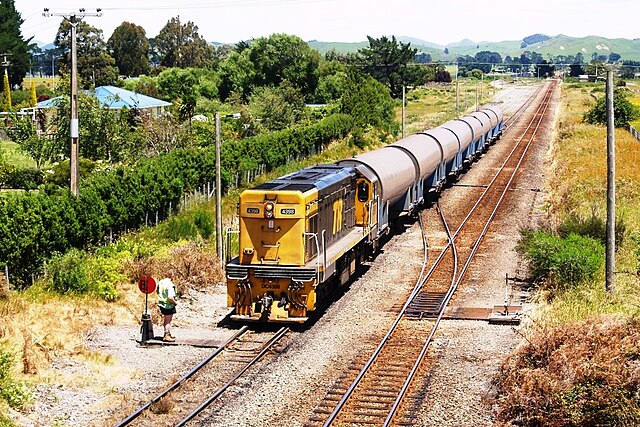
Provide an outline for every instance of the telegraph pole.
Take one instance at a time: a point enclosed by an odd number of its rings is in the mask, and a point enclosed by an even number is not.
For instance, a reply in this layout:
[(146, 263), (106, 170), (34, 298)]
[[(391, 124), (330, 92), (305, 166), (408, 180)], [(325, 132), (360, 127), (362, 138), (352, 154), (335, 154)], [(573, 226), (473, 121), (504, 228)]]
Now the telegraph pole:
[(606, 290), (612, 295), (615, 291), (615, 208), (615, 145), (614, 122), (613, 72), (610, 68), (607, 72), (606, 97), (607, 117), (607, 211), (606, 234)]
[(215, 118), (216, 140), (215, 146), (216, 158), (216, 254), (224, 269), (222, 250), (223, 243), (222, 242), (222, 218), (221, 185), (221, 161), (220, 157), (221, 145), (221, 125), (219, 112), (215, 112)]
[(44, 8), (43, 16), (47, 17), (54, 16), (60, 16), (68, 20), (71, 26), (71, 73), (70, 96), (70, 104), (71, 109), (70, 116), (70, 137), (71, 141), (70, 160), (70, 190), (73, 195), (79, 197), (79, 176), (78, 155), (79, 133), (78, 110), (77, 66), (77, 50), (76, 29), (77, 25), (84, 17), (91, 16), (99, 17), (102, 16), (101, 9), (96, 9), (96, 13), (86, 12), (84, 8), (79, 9), (79, 12), (63, 13), (51, 13), (48, 8)]

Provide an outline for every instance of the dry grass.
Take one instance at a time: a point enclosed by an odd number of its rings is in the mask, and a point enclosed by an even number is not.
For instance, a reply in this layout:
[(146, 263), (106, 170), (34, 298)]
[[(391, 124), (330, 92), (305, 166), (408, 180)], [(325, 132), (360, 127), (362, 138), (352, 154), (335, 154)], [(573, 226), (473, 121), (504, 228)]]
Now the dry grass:
[(554, 328), (544, 328), (527, 338), (527, 343), (508, 359), (495, 386), (499, 405), (496, 417), (507, 425), (530, 426), (626, 426), (637, 425), (640, 421), (640, 403), (637, 392), (640, 382), (640, 322), (633, 320), (628, 321), (618, 315), (595, 318)]
[[(121, 296), (117, 302), (110, 303), (85, 297), (65, 297), (45, 291), (39, 283), (23, 292), (9, 292), (5, 298), (0, 299), (0, 346), (12, 349), (19, 357), (18, 370), (24, 375), (20, 379), (32, 384), (45, 383), (67, 384), (74, 387), (89, 387), (98, 390), (111, 390), (114, 385), (129, 380), (135, 373), (114, 367), (111, 357), (89, 350), (86, 346), (87, 341), (97, 328), (116, 325), (134, 325), (139, 323), (139, 315), (144, 309), (144, 298), (137, 288), (137, 275), (136, 280), (118, 285), (118, 290)], [(223, 281), (223, 273), (220, 264), (215, 257), (205, 246), (187, 243), (169, 250), (167, 255), (160, 259), (152, 258), (126, 262), (126, 267), (130, 276), (143, 272), (159, 278), (170, 268), (176, 271), (175, 279), (180, 293), (188, 293), (191, 289), (205, 290)], [(83, 364), (85, 368), (82, 372), (71, 375), (52, 367), (52, 362), (60, 358), (71, 358)], [(152, 293), (151, 304), (155, 301)]]
[[(424, 87), (419, 87), (406, 92), (406, 104), (405, 113), (406, 135), (430, 129), (456, 117), (456, 89), (455, 82), (451, 83), (434, 83)], [(495, 92), (489, 81), (484, 81), (482, 85), (477, 79), (460, 79), (458, 93), (459, 114), (462, 115), (475, 110), (476, 92), (476, 83), (478, 88), (479, 105), (482, 105), (490, 100)], [(396, 111), (396, 121), (401, 122), (402, 108), (400, 104)]]

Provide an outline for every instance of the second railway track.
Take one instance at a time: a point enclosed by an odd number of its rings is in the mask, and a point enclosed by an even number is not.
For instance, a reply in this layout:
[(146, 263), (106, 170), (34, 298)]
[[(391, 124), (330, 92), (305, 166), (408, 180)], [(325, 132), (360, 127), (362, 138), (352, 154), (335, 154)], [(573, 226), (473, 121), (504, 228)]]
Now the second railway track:
[[(218, 347), (206, 358), (179, 379), (171, 384), (160, 393), (142, 405), (135, 411), (114, 426), (116, 427), (133, 426), (184, 426), (201, 414), (233, 384), (268, 353), (276, 351), (276, 346), (289, 330), (286, 326), (274, 332), (262, 332), (252, 331), (245, 325)], [(216, 369), (212, 369), (212, 365), (216, 365)]]
[[(370, 357), (359, 370), (351, 368), (333, 387), (308, 421), (307, 426), (354, 425), (413, 425), (415, 405), (410, 402), (420, 402), (420, 392), (412, 388), (412, 381), (417, 372), (427, 370), (423, 363), (428, 357), (427, 350), (446, 309), (470, 264), (500, 205), (506, 196), (530, 145), (535, 139), (540, 125), (543, 121), (556, 83), (548, 84), (543, 94), (538, 93), (533, 115), (524, 110), (518, 112), (527, 122), (520, 137), (513, 136), (522, 127), (514, 120), (510, 123), (515, 126), (511, 133), (515, 142), (507, 160), (502, 164), (492, 180), (485, 186), (483, 191), (466, 211), (465, 215), (453, 215), (453, 224), (457, 224), (455, 231), (448, 232), (448, 242), (427, 273), (417, 281), (416, 286), (395, 320)], [(419, 318), (424, 317), (434, 319), (421, 322), (408, 321), (407, 311)], [(418, 300), (428, 301), (428, 312), (420, 312)]]

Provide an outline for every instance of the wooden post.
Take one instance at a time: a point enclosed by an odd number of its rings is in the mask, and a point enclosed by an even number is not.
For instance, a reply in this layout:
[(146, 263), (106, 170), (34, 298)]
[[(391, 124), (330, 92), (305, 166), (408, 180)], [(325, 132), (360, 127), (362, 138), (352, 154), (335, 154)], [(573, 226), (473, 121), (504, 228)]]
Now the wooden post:
[(607, 115), (607, 211), (606, 234), (606, 290), (611, 294), (615, 292), (615, 192), (615, 145), (614, 122), (613, 74), (613, 72), (610, 68), (607, 72), (606, 97)]
[(221, 128), (219, 112), (215, 112), (216, 139), (216, 186), (215, 184), (216, 190), (216, 254), (221, 264), (223, 263), (222, 246), (222, 230), (221, 185), (221, 166), (220, 162), (221, 140)]

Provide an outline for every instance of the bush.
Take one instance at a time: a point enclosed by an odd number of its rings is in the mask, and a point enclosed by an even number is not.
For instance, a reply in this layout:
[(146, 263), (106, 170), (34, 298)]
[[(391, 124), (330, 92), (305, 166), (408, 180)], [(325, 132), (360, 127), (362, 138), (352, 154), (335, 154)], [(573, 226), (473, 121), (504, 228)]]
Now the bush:
[[(558, 228), (558, 232), (561, 237), (566, 237), (572, 233), (592, 238), (599, 241), (606, 246), (606, 220), (598, 216), (594, 208), (589, 217), (584, 218), (574, 213), (569, 214)], [(626, 223), (622, 217), (616, 219), (615, 234), (615, 240), (616, 248), (620, 248), (623, 242), (627, 230)]]
[(523, 232), (523, 236), (517, 249), (528, 258), (530, 264), (531, 272), (535, 279), (543, 279), (547, 290), (563, 290), (587, 280), (593, 279), (603, 264), (604, 260), (604, 247), (599, 241), (572, 233), (563, 238), (555, 236), (541, 230)]
[(11, 407), (18, 408), (23, 406), (29, 400), (30, 396), (28, 392), (23, 385), (15, 382), (12, 376), (11, 372), (13, 368), (14, 360), (14, 355), (5, 349), (0, 348), (0, 399), (6, 401)]
[(621, 426), (640, 425), (640, 401), (637, 393), (640, 383), (637, 367), (640, 362), (640, 322), (636, 319), (623, 319), (611, 317), (598, 317), (537, 333), (504, 363), (494, 382), (497, 418), (509, 425), (520, 426)]
[[(615, 127), (628, 127), (630, 122), (640, 117), (640, 110), (627, 99), (628, 94), (625, 88), (616, 88), (614, 91), (614, 123)], [(585, 114), (583, 118), (586, 123), (597, 124), (606, 125), (607, 120), (606, 95), (598, 100), (595, 106)]]
[[(3, 195), (0, 199), (0, 260), (7, 263), (14, 274), (14, 283), (21, 288), (28, 285), (31, 275), (41, 272), (43, 262), (56, 252), (63, 253), (72, 248), (81, 248), (102, 243), (104, 237), (110, 230), (117, 234), (140, 227), (155, 213), (160, 221), (171, 215), (185, 193), (215, 179), (215, 149), (210, 147), (203, 149), (175, 149), (165, 155), (141, 159), (134, 167), (118, 166), (113, 169), (94, 172), (85, 179), (82, 174), (89, 171), (96, 163), (80, 158), (80, 197), (76, 199), (68, 192), (68, 160), (59, 165), (50, 180), (58, 182), (64, 188), (57, 188), (51, 183), (38, 192)], [(346, 136), (353, 126), (353, 119), (347, 115), (337, 114), (312, 125), (280, 131), (254, 138), (224, 142), (221, 157), (224, 193), (235, 174), (252, 165), (265, 165), (270, 170), (296, 158), (320, 151), (334, 139)], [(212, 227), (204, 215), (196, 219), (176, 220), (171, 237), (175, 240), (202, 235), (205, 239), (212, 234)], [(55, 285), (61, 292), (76, 291), (84, 292), (81, 275), (68, 280), (81, 280), (72, 283), (61, 277)]]
[(47, 268), (48, 274), (51, 280), (51, 289), (60, 294), (84, 294), (89, 292), (90, 288), (90, 284), (88, 276), (88, 271), (85, 253), (77, 249), (73, 249), (62, 255), (54, 256), (48, 263)]
[(9, 168), (4, 173), (0, 182), (0, 187), (10, 189), (16, 189), (33, 190), (43, 183), (43, 173), (39, 170), (31, 168)]

